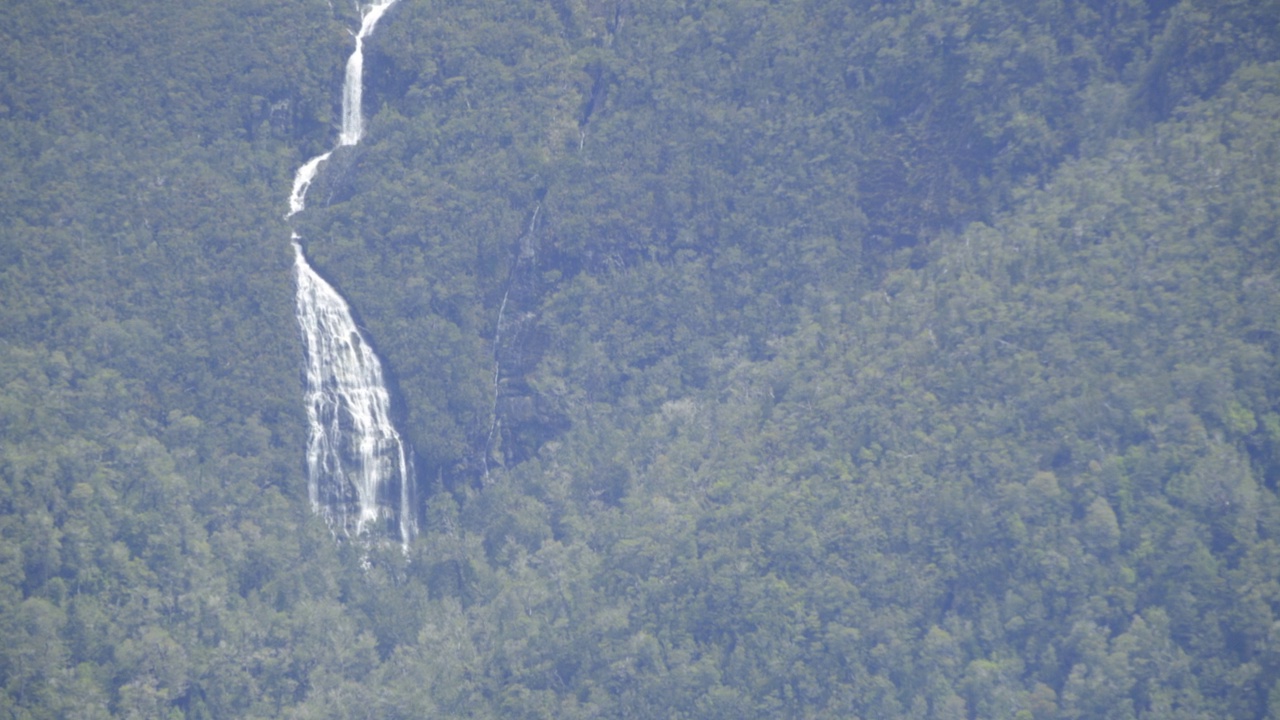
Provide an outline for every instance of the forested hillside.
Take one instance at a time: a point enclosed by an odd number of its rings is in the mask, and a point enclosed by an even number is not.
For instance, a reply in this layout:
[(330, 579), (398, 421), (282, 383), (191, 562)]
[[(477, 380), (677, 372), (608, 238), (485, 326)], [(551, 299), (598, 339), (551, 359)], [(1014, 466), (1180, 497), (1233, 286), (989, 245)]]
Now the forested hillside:
[(365, 139), (335, 152), (294, 221), (317, 268), (347, 297), (392, 376), (401, 428), (416, 450), (422, 532), (408, 548), (335, 539), (309, 508), (304, 471), (303, 352), (294, 315), (287, 207), (292, 171), (335, 141), (339, 84), (359, 10), (343, 2), (103, 2), (35, 0), (0, 7), (0, 710), (2, 718), (622, 718), (1280, 718), (1280, 4), (1254, 1), (884, 3), (817, 0), (399, 0), (368, 41)]

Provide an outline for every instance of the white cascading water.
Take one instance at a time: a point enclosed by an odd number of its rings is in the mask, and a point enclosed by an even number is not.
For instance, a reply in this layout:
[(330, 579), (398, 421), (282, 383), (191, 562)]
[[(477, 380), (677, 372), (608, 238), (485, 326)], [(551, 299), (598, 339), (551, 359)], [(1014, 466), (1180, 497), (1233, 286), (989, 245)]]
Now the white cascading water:
[[(391, 421), (390, 396), (385, 385), (381, 363), (360, 332), (343, 297), (308, 265), (296, 231), (293, 235), (297, 289), (296, 310), (306, 349), (306, 408), (310, 427), (306, 454), (310, 500), (316, 512), (322, 515), (333, 531), (356, 537), (364, 535), (397, 536), (405, 547), (416, 531), (411, 470), (405, 444)], [(363, 45), (378, 21), (397, 0), (380, 0), (363, 8), (361, 28), (355, 35), (355, 48), (348, 61), (344, 85), (340, 146), (356, 145), (363, 135), (362, 98)], [(309, 160), (295, 173), (287, 218), (304, 210), (307, 191), (320, 168), (331, 155), (332, 150)]]
[(342, 128), (340, 136), (340, 145), (354, 145), (359, 142), (363, 134), (362, 100), (363, 80), (363, 42), (373, 31), (376, 24), (396, 0), (380, 0), (363, 8), (361, 28), (355, 35), (355, 48), (347, 63), (343, 91)]

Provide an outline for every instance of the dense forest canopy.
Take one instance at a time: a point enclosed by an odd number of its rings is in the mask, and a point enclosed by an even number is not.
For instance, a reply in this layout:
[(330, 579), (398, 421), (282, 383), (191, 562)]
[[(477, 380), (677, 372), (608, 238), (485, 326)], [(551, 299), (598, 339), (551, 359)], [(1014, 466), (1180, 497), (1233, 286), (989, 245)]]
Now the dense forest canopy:
[(360, 12), (351, 3), (34, 1), (0, 6), (0, 716), (16, 718), (449, 717), (1280, 718), (1280, 5), (1275, 0), (883, 2), (811, 0), (399, 0), (367, 43), (364, 141), (335, 152), (294, 221), (317, 268), (347, 296), (393, 377), (399, 423), (416, 450), (422, 534), (409, 547), (336, 541), (307, 504), (301, 343), (294, 317), (287, 198), (296, 166), (334, 144), (343, 65)]

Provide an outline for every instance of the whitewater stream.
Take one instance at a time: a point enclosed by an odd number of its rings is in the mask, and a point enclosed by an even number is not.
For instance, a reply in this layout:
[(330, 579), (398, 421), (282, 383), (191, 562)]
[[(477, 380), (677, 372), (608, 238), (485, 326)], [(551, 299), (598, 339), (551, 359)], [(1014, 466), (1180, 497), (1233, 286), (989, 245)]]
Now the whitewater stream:
[[(306, 456), (309, 497), (314, 510), (322, 515), (333, 532), (352, 537), (386, 538), (398, 540), (406, 546), (416, 531), (410, 452), (392, 422), (390, 397), (380, 361), (355, 322), (345, 299), (308, 264), (297, 231), (292, 234), (297, 287), (296, 311), (306, 350), (306, 405), (309, 428)], [(348, 58), (342, 93), (342, 123), (338, 147), (358, 145), (363, 134), (362, 98), (364, 41), (396, 0), (379, 0), (362, 8), (362, 20), (352, 55)], [(332, 150), (306, 161), (295, 173), (287, 218), (304, 211), (307, 191), (331, 154)]]

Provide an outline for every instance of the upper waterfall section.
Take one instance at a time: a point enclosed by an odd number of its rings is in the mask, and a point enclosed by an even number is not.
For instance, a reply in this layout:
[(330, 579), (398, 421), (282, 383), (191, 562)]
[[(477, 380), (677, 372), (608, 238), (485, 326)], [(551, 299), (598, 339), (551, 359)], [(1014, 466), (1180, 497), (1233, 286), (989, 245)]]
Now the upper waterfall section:
[[(347, 62), (342, 89), (342, 121), (338, 146), (353, 146), (359, 143), (364, 134), (363, 96), (364, 41), (371, 35), (379, 21), (398, 0), (381, 0), (363, 7), (360, 30), (354, 34), (355, 47)], [(296, 171), (289, 202), (290, 210), (287, 216), (291, 216), (305, 209), (306, 194), (319, 169), (329, 158), (333, 151), (331, 150), (309, 160)]]
[(339, 146), (357, 145), (363, 136), (363, 120), (362, 107), (363, 85), (364, 41), (373, 31), (377, 23), (397, 0), (383, 0), (366, 6), (363, 10), (361, 26), (355, 37), (356, 46), (347, 63), (343, 88), (342, 123)]

